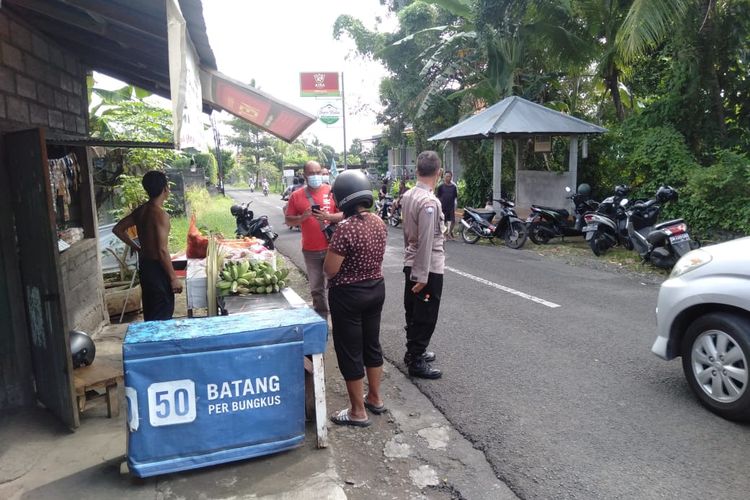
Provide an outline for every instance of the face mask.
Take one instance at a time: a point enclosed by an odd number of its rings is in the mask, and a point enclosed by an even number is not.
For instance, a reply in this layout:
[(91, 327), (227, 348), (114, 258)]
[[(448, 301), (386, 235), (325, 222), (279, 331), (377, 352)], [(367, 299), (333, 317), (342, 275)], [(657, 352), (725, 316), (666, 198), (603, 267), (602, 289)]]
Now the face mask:
[(323, 182), (323, 178), (322, 175), (310, 175), (312, 176), (307, 177), (307, 184), (312, 188), (317, 188), (321, 186)]

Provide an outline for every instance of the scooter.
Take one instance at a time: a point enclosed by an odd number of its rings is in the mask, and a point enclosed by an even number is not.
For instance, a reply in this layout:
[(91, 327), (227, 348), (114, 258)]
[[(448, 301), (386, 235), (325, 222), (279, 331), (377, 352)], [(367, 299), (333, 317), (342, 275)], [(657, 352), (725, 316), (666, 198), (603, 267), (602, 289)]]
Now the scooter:
[[(595, 211), (600, 203), (590, 199), (590, 187), (586, 184), (581, 184), (577, 192), (566, 197), (575, 203), (574, 217), (571, 216), (567, 209), (561, 208), (554, 208), (536, 205), (531, 205), (531, 213), (527, 218), (529, 238), (536, 244), (547, 244), (551, 238), (560, 236), (564, 242), (565, 236), (579, 236), (583, 234), (584, 218), (585, 213)], [(566, 186), (565, 190), (570, 194), (571, 188)]]
[(393, 203), (389, 210), (388, 218), (388, 222), (391, 227), (397, 227), (401, 222), (401, 209), (399, 204)]
[(268, 197), (269, 190), (267, 186), (264, 186), (263, 188), (263, 192), (264, 196)]
[(249, 208), (250, 202), (240, 205), (233, 205), (230, 209), (231, 214), (236, 218), (236, 229), (235, 233), (238, 238), (247, 237), (254, 237), (260, 239), (268, 249), (273, 250), (275, 246), (274, 241), (278, 238), (278, 234), (274, 232), (272, 227), (268, 221), (268, 217), (264, 215), (254, 220), (254, 212)]
[(393, 196), (387, 195), (382, 199), (380, 199), (375, 202), (375, 208), (376, 212), (384, 221), (388, 221), (389, 217), (389, 213), (393, 204)]
[(613, 246), (620, 245), (629, 250), (633, 250), (633, 245), (628, 235), (626, 224), (627, 217), (625, 211), (631, 202), (626, 197), (630, 191), (629, 186), (619, 185), (615, 189), (615, 194), (602, 201), (595, 212), (589, 212), (584, 215), (584, 220), (586, 224), (581, 230), (586, 234), (585, 238), (593, 252), (596, 256), (600, 256)]
[[(460, 234), (465, 243), (474, 244), (481, 238), (488, 238), (494, 245), (494, 238), (503, 238), (507, 247), (519, 250), (524, 244), (527, 238), (527, 230), (526, 225), (517, 215), (514, 209), (514, 203), (503, 199), (495, 199), (501, 206), (499, 215), (493, 210), (482, 210), (466, 207), (462, 216)], [(498, 215), (497, 221), (493, 224), (496, 215)]]
[(698, 242), (691, 239), (687, 225), (682, 218), (655, 224), (661, 209), (660, 204), (677, 200), (677, 191), (668, 186), (661, 186), (657, 192), (655, 199), (633, 204), (626, 212), (627, 216), (626, 227), (634, 248), (645, 262), (649, 262), (658, 268), (671, 269), (681, 257), (691, 250), (700, 246)]

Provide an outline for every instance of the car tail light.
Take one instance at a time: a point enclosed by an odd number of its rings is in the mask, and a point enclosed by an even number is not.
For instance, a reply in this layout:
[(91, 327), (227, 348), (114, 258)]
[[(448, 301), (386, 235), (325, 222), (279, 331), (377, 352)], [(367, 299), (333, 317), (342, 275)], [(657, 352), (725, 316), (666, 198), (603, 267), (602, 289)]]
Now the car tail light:
[(678, 235), (687, 232), (687, 226), (685, 223), (681, 223), (675, 225), (664, 228), (665, 233), (666, 233), (670, 236)]

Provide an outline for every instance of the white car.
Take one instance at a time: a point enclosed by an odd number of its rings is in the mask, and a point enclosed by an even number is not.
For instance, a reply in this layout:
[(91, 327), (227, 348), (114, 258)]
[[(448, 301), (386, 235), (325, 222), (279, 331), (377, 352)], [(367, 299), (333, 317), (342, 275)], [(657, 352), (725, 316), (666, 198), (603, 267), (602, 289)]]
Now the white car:
[(658, 296), (657, 313), (658, 336), (652, 348), (653, 353), (667, 361), (682, 356), (683, 371), (692, 390), (707, 408), (725, 418), (733, 420), (750, 420), (750, 369), (748, 363), (750, 359), (750, 237), (747, 237), (691, 251), (679, 260), (668, 279), (662, 285)]

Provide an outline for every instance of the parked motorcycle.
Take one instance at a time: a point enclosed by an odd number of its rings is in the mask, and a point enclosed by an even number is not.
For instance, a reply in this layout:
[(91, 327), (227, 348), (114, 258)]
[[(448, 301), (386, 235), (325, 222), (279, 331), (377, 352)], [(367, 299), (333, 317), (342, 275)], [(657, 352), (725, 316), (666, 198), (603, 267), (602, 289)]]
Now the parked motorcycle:
[(393, 227), (397, 227), (401, 222), (401, 208), (399, 204), (393, 203), (390, 208), (388, 216), (388, 223)]
[(595, 255), (600, 256), (613, 246), (620, 245), (629, 250), (633, 250), (633, 245), (628, 235), (626, 224), (627, 215), (625, 211), (631, 201), (626, 198), (630, 191), (629, 186), (619, 185), (615, 187), (615, 194), (603, 200), (599, 205), (596, 211), (585, 214), (583, 219), (586, 223), (582, 230), (586, 234), (585, 238)]
[(393, 197), (389, 195), (385, 195), (382, 199), (378, 199), (375, 203), (375, 211), (383, 220), (387, 222), (388, 220), (390, 210), (393, 205)]
[(670, 269), (676, 264), (677, 260), (691, 250), (700, 246), (697, 242), (691, 239), (687, 225), (682, 218), (655, 224), (661, 209), (661, 205), (668, 202), (677, 202), (678, 194), (676, 190), (669, 186), (661, 186), (657, 191), (654, 199), (636, 203), (626, 210), (627, 219), (626, 224), (627, 231), (635, 249), (644, 261), (649, 262), (659, 268)]
[[(573, 218), (566, 208), (554, 208), (537, 205), (531, 205), (531, 213), (527, 219), (529, 238), (536, 244), (547, 244), (551, 238), (560, 236), (564, 240), (564, 236), (579, 236), (583, 234), (584, 218), (585, 213), (595, 211), (600, 203), (590, 199), (591, 189), (588, 184), (581, 184), (576, 192), (566, 197), (574, 202), (575, 209)], [(571, 188), (566, 186), (565, 190), (570, 194)]]
[(279, 236), (274, 231), (268, 220), (268, 217), (264, 215), (254, 219), (254, 212), (249, 208), (250, 202), (240, 205), (233, 205), (230, 209), (231, 214), (235, 217), (236, 223), (236, 229), (235, 233), (238, 238), (247, 237), (254, 237), (260, 239), (267, 248), (273, 250), (275, 239)]
[[(494, 238), (503, 238), (507, 247), (518, 249), (523, 246), (527, 238), (527, 230), (526, 225), (517, 215), (514, 209), (514, 203), (503, 199), (493, 200), (501, 204), (499, 215), (493, 210), (482, 210), (466, 207), (462, 218), (460, 231), (462, 239), (467, 243), (474, 244), (481, 238), (486, 238), (493, 242)], [(496, 215), (498, 215), (497, 221), (493, 223)]]

